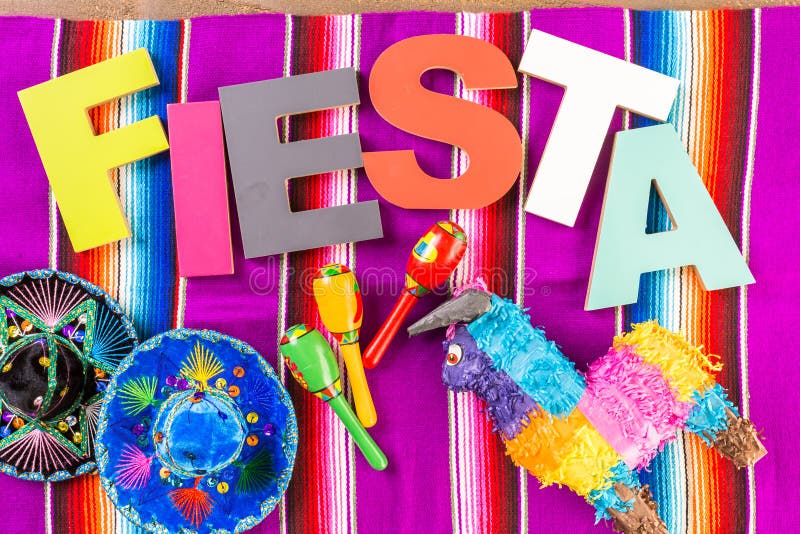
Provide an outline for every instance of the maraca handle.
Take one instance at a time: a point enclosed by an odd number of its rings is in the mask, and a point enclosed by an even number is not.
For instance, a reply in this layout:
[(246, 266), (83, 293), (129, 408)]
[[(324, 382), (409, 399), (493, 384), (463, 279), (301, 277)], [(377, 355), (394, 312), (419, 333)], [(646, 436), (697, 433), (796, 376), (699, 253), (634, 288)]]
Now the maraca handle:
[(377, 417), (376, 412), (364, 371), (360, 349), (358, 342), (348, 344), (340, 345), (340, 347), (347, 370), (350, 384), (353, 395), (353, 399), (357, 414), (364, 427), (369, 428), (375, 425), (377, 421)]
[(383, 470), (388, 466), (388, 461), (385, 455), (361, 424), (347, 402), (341, 394), (328, 401), (330, 405), (341, 420), (349, 432), (371, 467), (377, 470)]
[(404, 289), (399, 297), (390, 313), (364, 352), (363, 357), (364, 366), (369, 369), (374, 368), (383, 357), (391, 342), (413, 306), (417, 303), (418, 298)]

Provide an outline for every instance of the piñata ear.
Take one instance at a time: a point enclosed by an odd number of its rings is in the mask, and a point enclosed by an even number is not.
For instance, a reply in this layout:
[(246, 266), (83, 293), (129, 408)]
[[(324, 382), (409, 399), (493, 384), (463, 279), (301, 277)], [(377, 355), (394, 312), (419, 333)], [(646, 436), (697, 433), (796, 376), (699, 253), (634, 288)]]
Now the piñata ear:
[(459, 296), (448, 301), (438, 307), (412, 325), (407, 330), (409, 335), (413, 336), (437, 328), (443, 328), (455, 323), (468, 323), (487, 312), (491, 307), (491, 294), (477, 289), (470, 289), (465, 291)]

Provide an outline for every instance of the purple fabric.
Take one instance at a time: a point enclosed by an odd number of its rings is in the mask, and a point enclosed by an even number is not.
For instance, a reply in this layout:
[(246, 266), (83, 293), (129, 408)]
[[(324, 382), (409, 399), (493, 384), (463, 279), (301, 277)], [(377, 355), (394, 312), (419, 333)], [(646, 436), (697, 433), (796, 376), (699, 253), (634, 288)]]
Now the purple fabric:
[(48, 266), (49, 231), (48, 210), (48, 182), (16, 92), (50, 79), (51, 52), (54, 27), (53, 20), (21, 18), (0, 18), (0, 82), (2, 86), (2, 99), (0, 103), (0, 149), (3, 155), (0, 159), (0, 176), (5, 184), (0, 198), (0, 246), (3, 252), (0, 262), (2, 276), (20, 271)]
[(800, 26), (800, 9), (771, 9), (762, 11), (761, 73), (756, 154), (751, 207), (750, 265), (757, 282), (748, 288), (748, 321), (749, 373), (751, 418), (764, 435), (768, 454), (755, 468), (757, 499), (756, 515), (758, 532), (787, 532), (790, 526), (800, 526), (800, 508), (792, 503), (799, 494), (800, 464), (793, 440), (800, 432), (800, 375), (796, 353), (798, 347), (797, 330), (800, 320), (800, 277), (796, 266), (800, 258), (797, 209), (800, 205), (800, 187), (796, 184), (800, 170), (800, 153), (796, 149), (800, 141), (800, 88), (800, 56), (788, 52), (796, 48), (797, 30)]
[[(16, 95), (17, 91), (50, 79), (50, 56), (54, 27), (54, 21), (23, 18), (0, 18), (0, 126), (0, 178), (5, 188), (0, 196), (0, 271), (3, 276), (19, 271), (48, 267), (49, 226), (48, 217), (48, 182), (32, 137)], [(8, 531), (32, 533), (44, 531), (44, 484), (24, 481), (0, 474), (0, 500), (3, 509), (13, 514), (13, 527)]]
[[(532, 215), (526, 215), (525, 246), (526, 288), (525, 305), (529, 307), (533, 325), (544, 325), (548, 338), (557, 340), (566, 356), (582, 367), (605, 353), (614, 331), (614, 308), (586, 312), (582, 310), (590, 272), (614, 133), (621, 129), (621, 114), (619, 109), (615, 114), (576, 223), (572, 228)], [(541, 10), (530, 13), (532, 27), (618, 57), (624, 58), (622, 10), (617, 9), (595, 9), (589, 10)], [(530, 137), (528, 159), (528, 187), (532, 181), (563, 95), (563, 88), (531, 77)], [(581, 336), (571, 335), (578, 331), (582, 332)]]
[[(605, 354), (614, 332), (614, 309), (585, 312), (583, 306), (593, 256), (596, 232), (602, 205), (613, 133), (621, 129), (621, 113), (616, 111), (609, 134), (599, 159), (575, 226), (571, 228), (531, 215), (526, 215), (525, 250), (526, 294), (524, 300), (534, 326), (542, 326), (549, 339), (557, 340), (565, 355), (583, 369), (591, 361)], [(535, 10), (531, 12), (531, 26), (535, 28), (618, 57), (624, 57), (622, 11), (617, 9)], [(540, 490), (538, 480), (529, 476), (529, 527), (532, 532), (545, 532), (557, 524), (562, 532), (584, 532), (593, 522), (594, 510), (577, 495), (552, 486)], [(563, 95), (563, 89), (540, 80), (530, 79), (530, 135), (528, 159), (529, 178), (526, 183), (531, 184)]]
[[(390, 459), (415, 458), (413, 463), (392, 462), (385, 473), (370, 470), (361, 457), (357, 458), (358, 523), (373, 532), (445, 532), (452, 529), (449, 483), (434, 483), (434, 481), (449, 481), (448, 414), (447, 391), (441, 382), (441, 332), (433, 332), (410, 341), (402, 330), (392, 344), (390, 351), (375, 369), (366, 371), (380, 422), (370, 431)], [(365, 340), (371, 339), (388, 313), (403, 286), (403, 274), (411, 248), (434, 222), (449, 219), (448, 211), (441, 210), (411, 211), (391, 205), (378, 196), (362, 170), (358, 182), (359, 200), (379, 199), (385, 238), (359, 243), (356, 248), (356, 272), (361, 282), (365, 313), (361, 336)], [(371, 106), (368, 91), (368, 75), (377, 57), (388, 46), (407, 37), (435, 33), (454, 33), (455, 14), (433, 14), (418, 18), (400, 17), (390, 14), (366, 14), (362, 20), (359, 130), (363, 151), (413, 149), (422, 168), (433, 176), (450, 177), (451, 148), (447, 145), (431, 142), (398, 130), (384, 121)], [(428, 88), (452, 95), (454, 79), (450, 72), (431, 71), (425, 76)], [(442, 301), (442, 296), (429, 295), (419, 301), (410, 316), (417, 319)]]
[[(280, 278), (280, 255), (248, 260), (244, 258), (233, 192), (229, 186), (234, 263), (234, 274), (230, 276), (191, 278), (187, 283), (184, 327), (217, 330), (251, 344), (277, 370), (278, 336), (276, 324)], [(267, 79), (281, 77), (283, 68), (285, 24), (283, 16), (267, 15), (243, 18), (221, 17), (198, 19), (192, 22), (190, 54), (188, 73), (188, 102), (218, 100), (218, 87)], [(279, 513), (272, 513), (253, 531), (274, 532), (279, 531)], [(238, 50), (257, 51), (262, 53), (232, 53)]]

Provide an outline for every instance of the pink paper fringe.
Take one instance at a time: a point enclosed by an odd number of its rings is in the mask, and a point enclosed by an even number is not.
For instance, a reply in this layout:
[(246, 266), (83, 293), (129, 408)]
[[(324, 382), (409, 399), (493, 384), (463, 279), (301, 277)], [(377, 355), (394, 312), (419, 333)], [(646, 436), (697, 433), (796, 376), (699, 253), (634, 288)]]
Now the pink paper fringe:
[(655, 455), (663, 449), (664, 444), (676, 437), (676, 431), (684, 426), (693, 404), (678, 401), (678, 392), (672, 388), (663, 376), (659, 368), (646, 362), (628, 346), (622, 345), (617, 348), (610, 349), (606, 356), (595, 361), (589, 368), (586, 376), (587, 392), (607, 415), (617, 424), (607, 425), (608, 429), (622, 433), (621, 437), (612, 435), (609, 441), (626, 442), (634, 447), (626, 459), (626, 464), (640, 468), (645, 467)]

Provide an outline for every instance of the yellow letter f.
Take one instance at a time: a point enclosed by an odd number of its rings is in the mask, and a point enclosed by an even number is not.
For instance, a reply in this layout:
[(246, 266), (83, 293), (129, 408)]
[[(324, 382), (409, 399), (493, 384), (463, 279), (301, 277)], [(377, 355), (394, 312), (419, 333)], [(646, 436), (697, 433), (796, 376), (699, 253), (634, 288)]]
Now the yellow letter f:
[(87, 111), (105, 102), (157, 85), (158, 79), (147, 49), (142, 48), (23, 90), (18, 95), (74, 249), (78, 252), (128, 237), (130, 233), (108, 174), (112, 169), (166, 150), (168, 145), (160, 120), (155, 116), (101, 135), (96, 135)]

